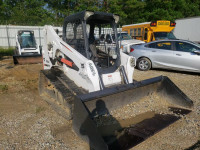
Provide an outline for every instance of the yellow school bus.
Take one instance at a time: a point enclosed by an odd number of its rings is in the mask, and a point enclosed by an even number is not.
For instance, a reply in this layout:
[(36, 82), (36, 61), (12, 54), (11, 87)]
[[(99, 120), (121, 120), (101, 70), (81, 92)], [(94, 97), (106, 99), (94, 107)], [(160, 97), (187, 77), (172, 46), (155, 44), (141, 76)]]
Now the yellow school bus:
[(164, 39), (168, 38), (170, 39), (174, 39), (175, 37), (171, 31), (175, 28), (176, 23), (171, 21), (161, 20), (157, 20), (159, 21), (147, 22), (136, 24), (126, 25), (122, 26), (122, 31), (128, 32), (132, 37), (132, 38), (145, 41), (146, 42), (148, 42), (160, 39)]

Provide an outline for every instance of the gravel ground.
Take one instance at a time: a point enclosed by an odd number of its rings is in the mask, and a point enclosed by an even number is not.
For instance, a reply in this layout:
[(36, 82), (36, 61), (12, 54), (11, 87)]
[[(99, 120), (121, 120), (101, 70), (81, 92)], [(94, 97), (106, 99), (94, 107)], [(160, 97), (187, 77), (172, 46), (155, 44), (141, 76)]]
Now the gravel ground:
[(133, 149), (140, 150), (158, 150), (160, 149), (165, 150), (169, 149), (178, 150), (190, 149), (191, 150), (199, 150), (200, 148), (200, 75), (198, 74), (193, 73), (179, 72), (163, 70), (152, 70), (145, 72), (139, 71), (137, 69), (134, 75), (134, 79), (138, 81), (158, 76), (163, 75), (163, 76), (167, 76), (194, 102), (194, 108), (192, 112), (173, 124), (168, 127), (157, 134), (155, 136), (151, 137), (144, 142), (133, 148)]
[(38, 73), (42, 68), (42, 64), (26, 65), (20, 65), (14, 66), (11, 58), (7, 59), (0, 60), (0, 150), (5, 149), (13, 149), (11, 150), (20, 149), (44, 149), (81, 150), (88, 149), (88, 145), (82, 141), (75, 135), (71, 129), (71, 122), (67, 121), (56, 113), (48, 104), (41, 99), (38, 93)]
[[(89, 149), (89, 146), (76, 136), (71, 129), (71, 122), (65, 120), (55, 112), (51, 108), (47, 103), (42, 100), (38, 94), (37, 88), (38, 84), (38, 73), (42, 66), (41, 64), (27, 65), (21, 65), (13, 66), (11, 58), (4, 58), (0, 60), (0, 149), (67, 149), (71, 150)], [(162, 75), (167, 76), (190, 98), (194, 101), (194, 108), (192, 112), (150, 138), (133, 148), (131, 149), (142, 150), (167, 150), (171, 149), (176, 150), (183, 150), (185, 149), (196, 150), (200, 149), (200, 91), (200, 75), (191, 73), (169, 71), (163, 70), (152, 70), (145, 72), (135, 70), (134, 79), (138, 81)]]

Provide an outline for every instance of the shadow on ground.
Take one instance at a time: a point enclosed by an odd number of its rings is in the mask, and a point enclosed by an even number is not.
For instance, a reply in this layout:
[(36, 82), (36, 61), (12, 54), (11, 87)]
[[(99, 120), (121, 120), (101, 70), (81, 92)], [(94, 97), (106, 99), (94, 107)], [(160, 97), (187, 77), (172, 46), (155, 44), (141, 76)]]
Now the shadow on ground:
[[(162, 71), (170, 73), (177, 73), (191, 75), (198, 75), (196, 76), (200, 75), (199, 73), (193, 72), (181, 71), (175, 70), (161, 69), (155, 68), (157, 69), (150, 69), (153, 71), (159, 71), (157, 72)], [(136, 69), (139, 71), (141, 70)]]
[(196, 150), (200, 149), (200, 140), (198, 140), (195, 144), (190, 147), (184, 150)]

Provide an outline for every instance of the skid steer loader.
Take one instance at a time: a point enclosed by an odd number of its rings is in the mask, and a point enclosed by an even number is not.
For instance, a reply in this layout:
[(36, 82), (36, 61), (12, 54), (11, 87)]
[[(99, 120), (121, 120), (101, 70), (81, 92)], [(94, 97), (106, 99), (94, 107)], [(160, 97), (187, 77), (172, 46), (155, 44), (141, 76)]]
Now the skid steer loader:
[[(133, 83), (133, 75), (135, 64), (135, 58), (127, 55), (119, 50), (116, 27), (119, 20), (119, 16), (114, 14), (99, 12), (84, 11), (72, 15), (65, 18), (63, 28), (63, 34), (62, 39), (57, 35), (52, 26), (44, 26), (44, 36), (43, 63), (44, 70), (41, 70), (39, 80), (39, 93), (52, 107), (56, 111), (65, 118), (72, 121), (72, 126), (75, 133), (89, 144), (91, 148), (96, 150), (117, 149), (128, 149), (140, 143), (160, 130), (166, 127), (182, 117), (192, 111), (193, 103), (168, 77), (161, 76)], [(106, 34), (104, 28), (110, 28), (110, 34), (114, 34), (116, 41), (111, 44), (105, 41), (101, 41), (94, 36), (94, 30), (98, 30), (98, 35)]]
[(37, 45), (36, 42), (34, 35), (34, 31), (28, 30), (19, 30), (16, 36), (16, 49), (15, 47), (13, 58), (14, 64), (25, 64), (38, 63), (42, 63), (41, 46)]

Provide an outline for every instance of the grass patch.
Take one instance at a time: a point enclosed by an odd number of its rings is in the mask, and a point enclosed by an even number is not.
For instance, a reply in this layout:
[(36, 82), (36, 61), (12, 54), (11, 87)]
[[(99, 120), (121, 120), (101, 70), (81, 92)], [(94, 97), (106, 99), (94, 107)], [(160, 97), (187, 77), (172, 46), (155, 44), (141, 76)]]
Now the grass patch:
[(14, 48), (4, 49), (5, 48), (0, 48), (0, 56), (12, 56), (14, 53)]
[(0, 85), (0, 90), (3, 92), (8, 90), (8, 86), (6, 85)]
[(37, 114), (45, 110), (45, 109), (46, 108), (42, 107), (38, 106), (40, 107), (36, 107), (36, 112), (35, 110), (36, 114)]

